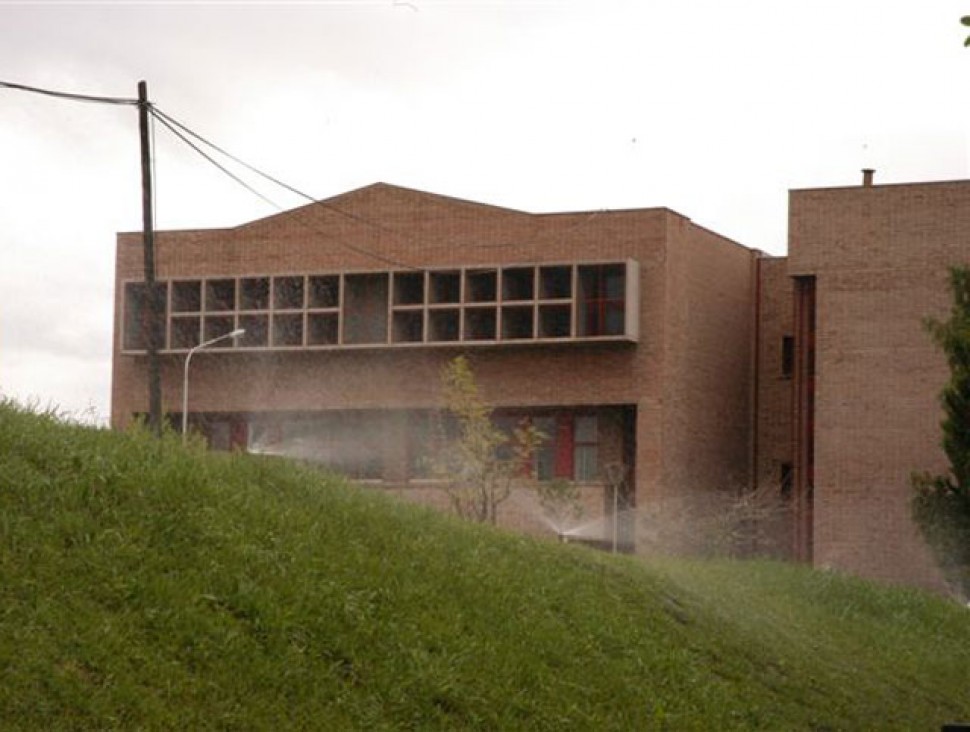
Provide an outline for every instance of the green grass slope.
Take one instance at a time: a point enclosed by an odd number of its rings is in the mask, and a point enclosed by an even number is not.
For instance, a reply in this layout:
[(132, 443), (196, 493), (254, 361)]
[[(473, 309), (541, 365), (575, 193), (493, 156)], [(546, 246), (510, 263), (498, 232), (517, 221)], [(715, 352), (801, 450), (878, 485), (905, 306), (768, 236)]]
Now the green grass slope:
[(881, 588), (827, 573), (768, 563), (695, 563), (618, 558), (471, 526), (285, 463), (181, 449), (177, 442), (66, 425), (0, 404), (0, 729), (433, 729), (557, 730), (732, 729), (937, 729), (945, 721), (970, 718), (970, 611), (919, 592)]

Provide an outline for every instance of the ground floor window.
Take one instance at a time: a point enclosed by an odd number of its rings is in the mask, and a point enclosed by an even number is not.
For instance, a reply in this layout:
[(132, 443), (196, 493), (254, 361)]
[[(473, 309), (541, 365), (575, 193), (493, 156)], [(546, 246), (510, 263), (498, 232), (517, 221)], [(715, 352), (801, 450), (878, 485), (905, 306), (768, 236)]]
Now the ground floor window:
[(383, 424), (377, 413), (349, 412), (325, 412), (312, 415), (270, 416), (257, 416), (251, 421), (248, 450), (253, 453), (283, 456), (323, 465), (354, 479), (381, 479), (383, 475), (382, 446), (384, 439)]
[[(423, 480), (435, 477), (435, 460), (441, 448), (458, 437), (458, 424), (448, 414), (431, 410), (396, 412), (361, 410), (346, 411), (193, 415), (192, 424), (207, 437), (211, 448), (221, 450), (244, 449), (252, 453), (287, 457), (327, 466), (353, 479), (366, 480)], [(529, 424), (545, 436), (531, 460), (523, 466), (523, 473), (544, 481), (556, 479), (595, 482), (602, 480), (602, 427), (598, 411), (567, 409), (520, 410), (504, 409), (493, 414), (495, 425), (510, 435), (516, 429)], [(512, 458), (510, 446), (506, 457)]]
[(498, 426), (509, 432), (522, 422), (528, 423), (545, 436), (534, 457), (532, 467), (534, 476), (539, 480), (567, 479), (582, 482), (592, 482), (600, 480), (599, 461), (599, 438), (597, 414), (571, 411), (550, 412), (502, 412), (495, 418)]

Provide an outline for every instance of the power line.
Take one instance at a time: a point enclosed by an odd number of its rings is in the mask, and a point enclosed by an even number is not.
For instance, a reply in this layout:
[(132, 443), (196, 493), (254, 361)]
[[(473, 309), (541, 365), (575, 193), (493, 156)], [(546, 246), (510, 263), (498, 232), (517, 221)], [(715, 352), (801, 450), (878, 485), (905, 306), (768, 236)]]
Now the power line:
[(10, 82), (0, 81), (0, 88), (22, 91), (73, 101), (119, 105), (134, 106), (139, 104), (139, 100), (131, 98), (96, 96), (64, 92), (36, 87)]
[[(188, 138), (191, 137), (242, 167), (270, 182), (308, 201), (312, 207), (319, 207), (364, 225), (378, 229), (398, 238), (411, 239), (398, 231), (366, 217), (342, 209), (326, 201), (322, 201), (263, 171), (233, 155), (147, 101), (145, 106), (153, 119), (157, 119), (173, 134), (219, 170), (265, 202), (282, 212), (286, 209), (251, 186)], [(70, 101), (129, 106), (137, 106), (142, 103), (139, 99), (80, 94), (36, 87), (12, 82), (0, 81), (0, 88), (28, 92)], [(356, 253), (396, 267), (425, 272), (427, 268), (411, 264), (338, 239), (338, 245)], [(330, 238), (334, 238), (331, 234), (310, 223), (299, 221), (305, 226)], [(595, 212), (584, 221), (577, 223), (574, 228), (584, 224), (601, 212)]]
[[(379, 229), (400, 238), (401, 233), (365, 217), (346, 211), (327, 202), (318, 200), (311, 196), (238, 158), (200, 135), (154, 106), (151, 110), (153, 116), (181, 140), (218, 169), (258, 197), (281, 211), (285, 209), (251, 186), (204, 151), (186, 137), (189, 135), (232, 161), (259, 176), (309, 201), (312, 206), (317, 206), (359, 223)], [(424, 272), (425, 268), (383, 255), (366, 248), (337, 239), (338, 245), (356, 253), (392, 266)], [(299, 221), (303, 225), (332, 239), (331, 234), (308, 222)]]
[(245, 188), (268, 204), (280, 210), (285, 210), (280, 205), (251, 186), (245, 181), (224, 166), (191, 141), (169, 122), (169, 118), (165, 115), (158, 114), (158, 110), (152, 110), (152, 116), (184, 143), (223, 173)]

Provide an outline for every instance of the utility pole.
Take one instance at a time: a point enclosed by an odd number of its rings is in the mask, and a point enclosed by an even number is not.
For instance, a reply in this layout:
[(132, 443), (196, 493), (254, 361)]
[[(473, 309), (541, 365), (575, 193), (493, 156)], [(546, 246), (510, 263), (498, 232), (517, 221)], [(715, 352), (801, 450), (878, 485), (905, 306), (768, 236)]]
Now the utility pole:
[(152, 199), (152, 167), (149, 128), (150, 103), (148, 99), (147, 84), (141, 80), (138, 84), (138, 100), (141, 158), (143, 226), (144, 273), (146, 292), (146, 317), (143, 323), (146, 333), (149, 408), (148, 419), (149, 428), (156, 437), (161, 436), (162, 414), (161, 382), (158, 354), (161, 333), (160, 322), (163, 315), (163, 305), (160, 301), (160, 291), (156, 282), (156, 275)]

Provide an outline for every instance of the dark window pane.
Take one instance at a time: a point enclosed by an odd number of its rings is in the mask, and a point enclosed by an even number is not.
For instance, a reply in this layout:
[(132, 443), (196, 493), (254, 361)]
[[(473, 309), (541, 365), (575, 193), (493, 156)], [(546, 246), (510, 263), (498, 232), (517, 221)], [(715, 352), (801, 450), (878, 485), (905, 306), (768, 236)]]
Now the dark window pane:
[(240, 281), (240, 310), (267, 310), (269, 307), (269, 278), (245, 278)]
[(458, 303), (460, 298), (460, 274), (457, 272), (432, 272), (429, 274), (430, 284), (430, 302), (435, 303)]
[(273, 279), (273, 295), (274, 309), (282, 310), (289, 309), (303, 309), (304, 305), (304, 279), (301, 275), (291, 277), (278, 277)]
[(335, 313), (329, 314), (310, 313), (308, 316), (308, 326), (307, 339), (308, 345), (334, 345), (338, 343), (338, 317)]
[(181, 317), (173, 317), (171, 321), (171, 339), (170, 348), (177, 350), (185, 350), (190, 349), (197, 345), (201, 342), (201, 319), (197, 316), (185, 316)]
[(177, 313), (180, 312), (200, 312), (202, 308), (201, 305), (201, 281), (197, 280), (189, 281), (172, 281), (172, 311)]
[(483, 308), (470, 308), (465, 311), (465, 325), (464, 338), (467, 340), (494, 340), (496, 337), (496, 309), (492, 307), (487, 307)]
[[(226, 335), (233, 331), (234, 327), (234, 322), (232, 316), (209, 316), (204, 318), (204, 340), (207, 341)], [(213, 345), (212, 348), (232, 348), (234, 339), (226, 338), (225, 339)]]
[(269, 320), (267, 315), (244, 315), (239, 317), (239, 326), (246, 331), (236, 344), (241, 347), (266, 347), (268, 343)]
[(398, 305), (411, 305), (422, 304), (424, 301), (424, 272), (398, 272), (394, 274), (394, 303)]
[(534, 296), (534, 283), (535, 271), (533, 267), (525, 268), (509, 268), (502, 271), (503, 290), (502, 295), (504, 301), (531, 300)]
[(272, 346), (303, 346), (303, 314), (281, 314), (273, 316), (273, 325)]
[(335, 308), (339, 306), (339, 277), (335, 275), (329, 275), (327, 276), (311, 276), (309, 279), (309, 308)]
[(235, 281), (230, 279), (222, 280), (207, 280), (205, 287), (205, 308), (207, 312), (222, 311), (229, 311), (235, 309)]

